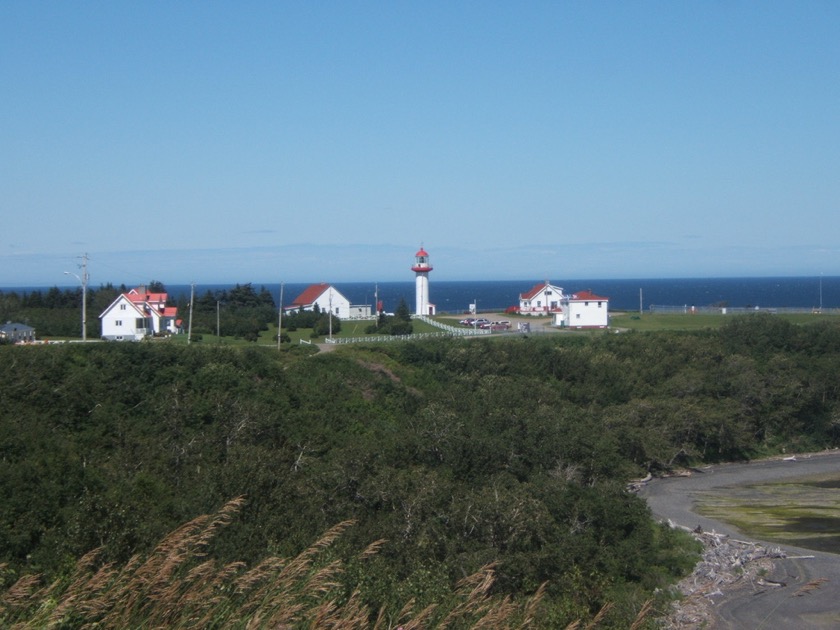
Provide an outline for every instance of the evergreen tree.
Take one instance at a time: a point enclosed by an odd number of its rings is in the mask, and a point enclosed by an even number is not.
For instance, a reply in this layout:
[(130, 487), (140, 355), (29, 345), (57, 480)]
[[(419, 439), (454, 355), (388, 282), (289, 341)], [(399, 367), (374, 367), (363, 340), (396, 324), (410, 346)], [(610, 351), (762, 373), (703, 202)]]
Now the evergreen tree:
[(411, 316), (409, 308), (404, 298), (401, 298), (397, 308), (395, 314), (396, 319), (402, 321), (407, 322), (411, 322)]

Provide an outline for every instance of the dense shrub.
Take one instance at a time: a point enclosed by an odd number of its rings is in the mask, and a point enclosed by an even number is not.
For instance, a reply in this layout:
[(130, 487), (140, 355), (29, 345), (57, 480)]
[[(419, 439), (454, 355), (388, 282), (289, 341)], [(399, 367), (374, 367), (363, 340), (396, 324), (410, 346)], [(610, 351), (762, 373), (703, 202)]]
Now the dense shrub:
[[(690, 565), (682, 541), (653, 524), (644, 503), (624, 489), (630, 477), (695, 462), (748, 457), (782, 447), (820, 447), (838, 444), (837, 326), (780, 327), (772, 320), (755, 319), (718, 332), (610, 335), (499, 340), (442, 340), (346, 348), (313, 358), (300, 349), (235, 348), (206, 344), (98, 344), (0, 349), (0, 562), (8, 563), (2, 581), (35, 570), (50, 579), (64, 575), (83, 553), (100, 546), (102, 561), (123, 562), (196, 514), (210, 512), (234, 495), (248, 497), (238, 520), (215, 539), (211, 549), (218, 562), (258, 562), (267, 554), (294, 556), (330, 527), (351, 518), (357, 522), (335, 546), (339, 555), (383, 538), (388, 539), (367, 569), (348, 564), (346, 587), (357, 586), (366, 607), (391, 610), (413, 597), (419, 606), (438, 601), (461, 577), (496, 562), (494, 592), (520, 597), (548, 581), (543, 604), (554, 628), (595, 612), (607, 601), (621, 603), (614, 610), (637, 610), (650, 593)], [(607, 627), (628, 627), (623, 616)]]

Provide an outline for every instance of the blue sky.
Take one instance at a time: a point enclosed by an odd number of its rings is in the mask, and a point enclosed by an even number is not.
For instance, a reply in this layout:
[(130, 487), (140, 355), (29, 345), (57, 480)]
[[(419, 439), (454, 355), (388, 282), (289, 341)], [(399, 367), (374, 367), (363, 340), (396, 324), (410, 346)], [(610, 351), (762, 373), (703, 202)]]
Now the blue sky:
[(64, 286), (83, 252), (90, 255), (91, 283), (379, 281), (411, 279), (412, 256), (422, 244), (430, 253), (436, 279), (607, 278), (807, 275), (840, 275), (840, 4), (832, 1), (582, 2), (75, 2), (0, 1), (0, 286)]

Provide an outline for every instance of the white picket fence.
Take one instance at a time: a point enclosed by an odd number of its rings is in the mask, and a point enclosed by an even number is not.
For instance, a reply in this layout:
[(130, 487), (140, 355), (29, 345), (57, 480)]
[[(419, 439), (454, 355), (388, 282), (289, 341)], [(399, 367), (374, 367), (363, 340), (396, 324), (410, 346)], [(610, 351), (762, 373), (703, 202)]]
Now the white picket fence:
[(490, 330), (454, 326), (442, 323), (423, 315), (415, 315), (411, 318), (421, 320), (430, 325), (440, 328), (441, 332), (430, 332), (405, 335), (368, 335), (356, 337), (337, 337), (325, 339), (325, 343), (335, 344), (368, 343), (411, 341), (426, 339), (461, 336), (482, 336), (490, 334)]

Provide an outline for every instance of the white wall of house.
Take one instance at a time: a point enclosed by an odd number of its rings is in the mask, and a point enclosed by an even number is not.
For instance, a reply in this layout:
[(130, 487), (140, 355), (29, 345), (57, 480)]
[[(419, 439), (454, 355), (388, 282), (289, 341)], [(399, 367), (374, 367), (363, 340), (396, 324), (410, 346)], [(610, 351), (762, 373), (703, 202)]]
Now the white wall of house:
[(519, 313), (525, 315), (546, 315), (562, 307), (562, 301), (565, 297), (562, 288), (547, 283), (536, 292), (532, 291), (528, 293), (520, 295)]
[(563, 313), (557, 313), (555, 317), (555, 325), (573, 328), (606, 328), (609, 324), (609, 311), (608, 307), (609, 301), (605, 298), (593, 296), (590, 298), (578, 299), (570, 298), (563, 301)]
[(335, 289), (331, 287), (325, 290), (315, 301), (318, 305), (321, 312), (325, 313), (330, 312), (341, 319), (349, 319), (351, 315), (350, 308), (350, 301)]
[(106, 340), (129, 341), (138, 341), (152, 333), (153, 325), (150, 317), (123, 295), (121, 295), (100, 315), (101, 329), (101, 337)]

